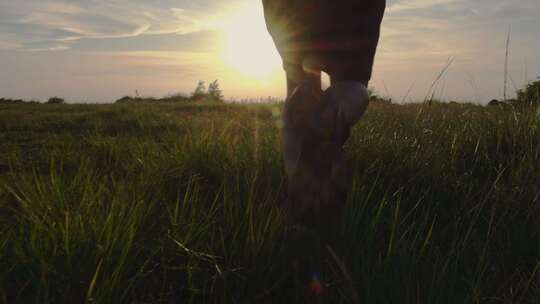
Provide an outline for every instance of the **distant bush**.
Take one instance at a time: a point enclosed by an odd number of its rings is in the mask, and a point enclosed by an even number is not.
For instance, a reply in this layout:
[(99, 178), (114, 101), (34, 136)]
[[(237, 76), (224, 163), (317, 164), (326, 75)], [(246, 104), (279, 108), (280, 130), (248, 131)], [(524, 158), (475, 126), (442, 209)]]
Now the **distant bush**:
[(509, 108), (511, 108), (517, 103), (515, 99), (513, 100), (500, 101), (496, 99), (492, 99), (488, 104), (489, 107)]
[(162, 98), (158, 101), (169, 102), (185, 102), (190, 101), (190, 98), (181, 93), (176, 93)]
[(517, 91), (517, 102), (518, 102), (523, 105), (535, 106), (539, 106), (540, 104), (540, 81), (536, 81), (528, 84), (522, 89)]
[(223, 102), (223, 93), (220, 87), (218, 80), (215, 80), (209, 84), (207, 89), (206, 83), (203, 81), (199, 81), (194, 91), (189, 95), (181, 93), (175, 93), (161, 98), (143, 97), (139, 97), (125, 96), (115, 101), (115, 103), (130, 103), (153, 102), (165, 102), (170, 103), (185, 102), (196, 101), (194, 102), (207, 101), (216, 101)]
[(129, 96), (125, 96), (115, 101), (115, 103), (125, 103), (130, 102), (134, 99), (133, 98)]
[(377, 102), (389, 104), (392, 104), (392, 99), (390, 98), (386, 98), (379, 95), (378, 94), (374, 89), (370, 88), (369, 87), (368, 91), (370, 102)]
[(20, 99), (12, 99), (0, 98), (0, 104), (37, 104), (38, 102), (33, 100), (29, 101), (27, 101)]
[(498, 101), (500, 100), (495, 99), (491, 100), (488, 104), (490, 106), (497, 106), (502, 102)]
[(136, 103), (149, 102), (153, 102), (160, 101), (160, 99), (152, 98), (145, 98), (137, 97), (125, 96), (115, 101), (115, 103)]
[(181, 94), (173, 94), (175, 95), (171, 95), (161, 98), (151, 98), (153, 97), (145, 98), (137, 97), (125, 96), (115, 101), (115, 103), (133, 103), (154, 102), (168, 102), (172, 103), (177, 102), (186, 102), (191, 100), (187, 97)]
[(48, 99), (47, 104), (64, 104), (65, 102), (65, 100), (61, 98), (57, 97), (52, 97)]

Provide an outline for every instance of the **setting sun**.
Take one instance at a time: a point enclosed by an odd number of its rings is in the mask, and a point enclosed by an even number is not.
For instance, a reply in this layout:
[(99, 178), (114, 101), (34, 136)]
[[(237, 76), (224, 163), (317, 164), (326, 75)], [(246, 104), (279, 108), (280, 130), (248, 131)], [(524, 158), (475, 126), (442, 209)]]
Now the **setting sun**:
[(261, 3), (257, 1), (242, 7), (232, 13), (224, 20), (222, 24), (224, 35), (224, 43), (221, 56), (224, 63), (245, 76), (260, 81), (267, 82), (274, 75), (281, 70), (281, 60), (267, 31), (264, 20)]

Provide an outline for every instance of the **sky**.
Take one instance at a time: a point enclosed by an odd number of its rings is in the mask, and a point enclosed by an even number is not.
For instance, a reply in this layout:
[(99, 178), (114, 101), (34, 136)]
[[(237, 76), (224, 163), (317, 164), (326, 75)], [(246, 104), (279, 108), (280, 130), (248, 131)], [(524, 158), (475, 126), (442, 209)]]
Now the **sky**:
[[(46, 100), (50, 96), (60, 96), (71, 102), (111, 102), (125, 95), (164, 96), (180, 93), (189, 94), (201, 79), (208, 83), (218, 78), (227, 100), (272, 96), (282, 98), (285, 93), (284, 75), (279, 57), (265, 28), (260, 0), (6, 0), (0, 0), (0, 97)], [(450, 59), (451, 65), (432, 91), (436, 98), (483, 103), (503, 97), (506, 38), (510, 30), (508, 95), (540, 75), (540, 0), (388, 0), (371, 86), (380, 95), (393, 98), (397, 102), (422, 100), (429, 94), (433, 82)]]

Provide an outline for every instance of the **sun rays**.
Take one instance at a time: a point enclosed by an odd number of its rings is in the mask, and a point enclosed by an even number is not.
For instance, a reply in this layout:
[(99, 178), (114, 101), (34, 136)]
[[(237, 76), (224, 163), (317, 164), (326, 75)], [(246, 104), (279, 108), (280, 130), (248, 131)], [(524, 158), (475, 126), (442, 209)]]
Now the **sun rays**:
[(281, 60), (266, 29), (260, 1), (253, 2), (238, 9), (226, 17), (221, 23), (224, 35), (223, 48), (221, 53), (221, 57), (223, 61), (227, 66), (246, 77), (263, 83), (269, 82), (272, 77), (281, 70)]

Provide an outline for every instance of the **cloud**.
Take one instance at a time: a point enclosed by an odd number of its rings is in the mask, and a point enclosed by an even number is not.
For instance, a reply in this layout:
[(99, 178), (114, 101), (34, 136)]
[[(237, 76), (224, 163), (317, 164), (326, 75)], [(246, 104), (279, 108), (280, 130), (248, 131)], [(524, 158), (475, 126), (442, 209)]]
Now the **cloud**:
[[(414, 82), (416, 92), (411, 93), (417, 98), (422, 98), (433, 79), (450, 56), (456, 59), (445, 77), (447, 90), (452, 97), (468, 100), (479, 98), (485, 100), (498, 97), (502, 86), (505, 45), (508, 30), (511, 25), (510, 73), (516, 81), (518, 87), (527, 82), (523, 76), (523, 61), (527, 62), (529, 71), (539, 68), (540, 58), (536, 50), (540, 49), (540, 41), (534, 38), (540, 31), (540, 3), (536, 0), (520, 0), (519, 3), (499, 0), (390, 0), (382, 29), (382, 37), (375, 70), (374, 85), (383, 80), (392, 90), (395, 95), (404, 96)], [(472, 77), (480, 88), (474, 92), (469, 83)]]
[(221, 44), (220, 42), (223, 38), (222, 32), (213, 30), (204, 30), (185, 34), (180, 34), (176, 33), (164, 34), (142, 35), (129, 37), (124, 37), (113, 39), (85, 39), (72, 43), (73, 50), (96, 52), (114, 52), (143, 51), (164, 51), (187, 52), (207, 52), (218, 51)]
[(484, 53), (493, 54), (494, 49), (504, 48), (504, 43), (509, 26), (512, 26), (512, 35), (515, 42), (531, 40), (531, 32), (540, 33), (540, 3), (536, 0), (521, 0), (519, 4), (502, 0), (399, 0), (401, 1), (390, 1), (383, 27), (383, 36), (382, 51), (393, 56), (412, 58), (421, 58), (431, 54), (450, 55), (467, 58), (478, 56)]
[[(182, 34), (192, 33), (210, 28), (211, 20), (219, 17), (222, 7), (218, 5), (212, 6), (213, 1), (201, 1), (197, 5), (191, 1), (170, 1), (166, 0), (144, 1), (101, 0), (89, 1), (32, 0), (23, 2), (19, 1), (4, 2), (0, 3), (0, 34), (3, 39), (0, 47), (5, 48), (9, 47), (30, 48), (32, 43), (48, 41), (62, 41), (68, 46), (74, 41), (85, 39), (119, 38), (132, 37), (143, 35), (159, 35), (175, 33)], [(202, 6), (205, 2), (210, 6)], [(186, 8), (178, 6), (183, 4)]]
[(52, 45), (52, 46), (40, 48), (29, 48), (26, 50), (32, 52), (51, 51), (64, 51), (70, 49), (68, 48), (71, 48), (66, 45)]
[(409, 0), (405, 1), (401, 0), (402, 1), (393, 1), (389, 2), (387, 9), (387, 13), (392, 14), (401, 13), (406, 12), (412, 10), (416, 10), (427, 9), (442, 5), (448, 7), (457, 5), (466, 1), (464, 0)]
[(13, 42), (8, 42), (2, 41), (2, 38), (0, 38), (0, 50), (5, 50), (16, 49), (21, 47), (21, 45)]

